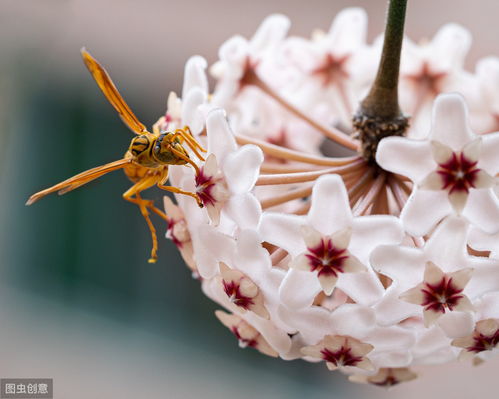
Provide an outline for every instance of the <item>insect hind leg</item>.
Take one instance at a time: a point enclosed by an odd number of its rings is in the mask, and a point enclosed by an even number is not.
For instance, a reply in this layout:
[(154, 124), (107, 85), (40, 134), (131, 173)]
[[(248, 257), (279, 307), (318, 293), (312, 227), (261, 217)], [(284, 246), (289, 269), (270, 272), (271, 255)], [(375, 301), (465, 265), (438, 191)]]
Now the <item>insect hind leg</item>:
[(155, 263), (157, 260), (157, 255), (158, 243), (156, 230), (150, 218), (148, 208), (168, 222), (168, 217), (161, 211), (155, 207), (153, 201), (144, 199), (140, 196), (140, 192), (151, 186), (154, 182), (152, 184), (147, 180), (138, 182), (123, 194), (123, 198), (128, 201), (135, 204), (139, 207), (140, 211), (146, 222), (150, 231), (153, 245), (151, 251), (151, 256), (148, 261), (150, 263)]

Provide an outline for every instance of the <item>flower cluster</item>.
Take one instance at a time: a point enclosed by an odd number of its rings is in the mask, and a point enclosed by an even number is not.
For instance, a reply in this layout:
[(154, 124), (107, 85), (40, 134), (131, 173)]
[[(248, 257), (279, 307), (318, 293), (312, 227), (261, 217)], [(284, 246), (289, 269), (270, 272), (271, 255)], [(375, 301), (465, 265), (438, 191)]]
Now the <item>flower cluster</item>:
[(406, 38), (401, 65), (401, 108), (412, 117), (407, 137), (391, 137), (381, 140), (374, 165), (355, 152), (360, 144), (352, 135), (351, 115), (373, 81), (380, 50), (380, 39), (369, 45), (366, 40), (366, 15), (362, 9), (345, 9), (335, 18), (328, 32), (316, 32), (311, 39), (288, 37), (289, 20), (280, 14), (268, 17), (249, 41), (236, 35), (220, 47), (219, 60), (209, 69), (218, 81), (213, 93), (209, 93), (204, 59), (194, 56), (186, 65), (182, 100), (171, 94), (166, 115), (157, 122), (156, 129), (169, 130), (188, 125), (196, 138), (207, 146), (206, 162), (199, 163), (199, 174), (186, 167), (170, 167), (172, 185), (197, 193), (205, 208), (200, 209), (190, 197), (176, 196), (176, 205), (167, 197), (164, 203), (169, 220), (167, 236), (178, 248), (205, 293), (229, 312), (218, 311), (216, 316), (235, 336), (241, 347), (252, 347), (265, 354), (291, 360), (323, 361), (330, 370), (341, 369), (354, 381), (389, 386), (416, 378), (410, 366), (445, 363), (459, 358), (472, 358), (477, 362), (487, 360), (499, 343), (499, 202), (497, 195), (499, 133), (490, 133), (499, 127), (499, 89), (499, 61), (491, 57), (480, 61), (474, 74), (462, 67), (471, 41), (468, 31), (457, 25), (445, 25), (432, 40), (417, 45)]

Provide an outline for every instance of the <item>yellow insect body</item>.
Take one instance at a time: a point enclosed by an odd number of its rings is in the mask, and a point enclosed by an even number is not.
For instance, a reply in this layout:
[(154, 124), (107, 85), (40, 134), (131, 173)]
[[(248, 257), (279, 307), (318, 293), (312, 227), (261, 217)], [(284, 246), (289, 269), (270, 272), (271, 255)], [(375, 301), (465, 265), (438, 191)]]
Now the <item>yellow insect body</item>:
[(185, 191), (176, 187), (164, 185), (168, 179), (168, 165), (191, 165), (198, 174), (199, 170), (183, 146), (184, 142), (200, 160), (205, 161), (200, 152), (206, 152), (194, 138), (187, 126), (182, 129), (178, 129), (173, 132), (160, 132), (158, 128), (153, 129), (154, 133), (148, 132), (146, 128), (136, 117), (121, 96), (106, 71), (86, 50), (82, 49), (82, 57), (87, 67), (105, 96), (118, 113), (126, 125), (137, 135), (132, 140), (128, 150), (122, 159), (85, 171), (53, 186), (32, 195), (25, 204), (30, 205), (50, 193), (57, 192), (61, 195), (73, 190), (114, 170), (124, 169), (126, 176), (135, 184), (122, 195), (124, 199), (137, 205), (146, 221), (151, 233), (153, 245), (149, 262), (154, 263), (157, 259), (157, 240), (156, 231), (150, 219), (148, 210), (152, 211), (167, 221), (168, 217), (160, 210), (155, 207), (153, 201), (143, 199), (139, 193), (155, 185), (164, 190), (193, 197), (201, 208), (202, 204), (197, 194)]

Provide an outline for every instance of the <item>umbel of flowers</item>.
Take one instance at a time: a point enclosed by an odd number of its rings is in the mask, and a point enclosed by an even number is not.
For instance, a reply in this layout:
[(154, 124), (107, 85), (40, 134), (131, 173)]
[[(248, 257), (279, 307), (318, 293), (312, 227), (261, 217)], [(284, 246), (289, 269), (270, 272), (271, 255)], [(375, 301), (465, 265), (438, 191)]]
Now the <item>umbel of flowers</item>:
[(232, 332), (241, 347), (252, 347), (269, 356), (323, 363), (331, 370), (341, 369), (354, 381), (389, 386), (417, 377), (410, 367), (466, 359), (479, 363), (493, 355), (499, 343), (499, 201), (496, 193), (499, 162), (499, 108), (499, 59), (490, 57), (479, 61), (474, 73), (462, 68), (471, 40), (469, 32), (456, 24), (444, 25), (432, 39), (418, 44), (405, 37), (400, 66), (400, 107), (410, 118), (410, 126), (404, 135), (389, 135), (377, 144), (372, 158), (356, 151), (362, 146), (352, 131), (352, 116), (373, 83), (381, 50), (381, 40), (366, 43), (367, 18), (363, 9), (351, 8), (339, 12), (328, 31), (316, 31), (311, 38), (288, 37), (289, 20), (280, 14), (267, 17), (250, 40), (236, 35), (221, 46), (218, 61), (209, 69), (217, 82), (213, 92), (208, 89), (205, 59), (195, 56), (187, 62), (181, 99), (171, 93), (166, 114), (157, 124), (164, 131), (188, 125), (195, 136), (208, 150), (206, 161), (199, 164), (200, 174), (186, 167), (171, 167), (171, 184), (197, 193), (204, 205), (203, 210), (189, 197), (164, 198), (169, 221), (167, 236), (177, 246), (206, 295), (223, 307), (215, 315)]

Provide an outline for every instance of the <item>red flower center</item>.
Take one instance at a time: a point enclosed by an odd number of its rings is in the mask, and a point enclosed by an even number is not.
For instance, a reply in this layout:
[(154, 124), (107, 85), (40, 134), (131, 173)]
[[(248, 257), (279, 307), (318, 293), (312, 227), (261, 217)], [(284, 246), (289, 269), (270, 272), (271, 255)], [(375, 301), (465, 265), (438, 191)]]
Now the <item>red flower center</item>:
[(320, 66), (319, 66), (312, 71), (312, 75), (320, 78), (324, 87), (331, 85), (338, 84), (345, 80), (349, 76), (345, 69), (345, 64), (349, 57), (349, 55), (345, 55), (341, 57), (336, 57), (329, 53), (325, 57)]
[(355, 366), (362, 360), (362, 356), (354, 356), (351, 352), (351, 348), (347, 346), (343, 346), (338, 350), (333, 352), (326, 348), (322, 349), (321, 352), (323, 359), (327, 362), (333, 363), (336, 366)]
[(437, 172), (442, 177), (442, 189), (449, 189), (449, 193), (453, 193), (455, 191), (468, 193), (470, 188), (474, 188), (477, 175), (480, 169), (476, 167), (478, 161), (472, 161), (466, 158), (462, 152), (457, 153), (453, 153), (451, 159), (445, 163), (439, 164)]
[(199, 173), (195, 176), (196, 192), (203, 205), (214, 205), (216, 201), (213, 195), (213, 189), (215, 185), (215, 182), (212, 176), (207, 176), (203, 173), (203, 169), (201, 168)]
[(326, 238), (322, 238), (320, 243), (318, 246), (311, 248), (307, 248), (309, 252), (306, 256), (308, 258), (311, 271), (318, 271), (318, 275), (331, 274), (336, 277), (339, 273), (344, 273), (344, 263), (348, 256), (346, 253), (346, 249), (339, 249), (335, 247), (331, 239)]
[(421, 305), (425, 307), (425, 310), (431, 310), (438, 312), (445, 313), (447, 307), (450, 311), (458, 304), (459, 300), (465, 296), (461, 294), (463, 290), (455, 286), (452, 281), (452, 278), (443, 277), (439, 283), (434, 285), (427, 283), (424, 284), (425, 288), (422, 290), (424, 294), (424, 299)]
[(232, 303), (242, 308), (247, 309), (254, 304), (252, 298), (242, 295), (240, 291), (240, 285), (232, 281), (226, 282), (228, 281), (223, 280), (223, 285), (224, 291), (230, 299)]
[(490, 336), (486, 336), (479, 333), (475, 333), (474, 338), (473, 336), (474, 341), (473, 345), (467, 348), (466, 347), (467, 351), (472, 352), (478, 353), (480, 352), (494, 349), (499, 343), (499, 329), (495, 333)]

